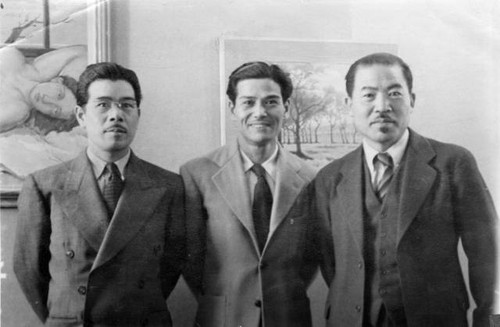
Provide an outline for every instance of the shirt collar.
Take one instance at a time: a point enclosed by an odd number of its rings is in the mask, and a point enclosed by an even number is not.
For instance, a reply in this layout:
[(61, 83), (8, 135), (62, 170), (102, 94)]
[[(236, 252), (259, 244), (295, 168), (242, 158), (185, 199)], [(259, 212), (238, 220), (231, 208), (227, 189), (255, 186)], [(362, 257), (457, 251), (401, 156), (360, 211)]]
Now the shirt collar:
[[(394, 168), (398, 167), (401, 161), (408, 143), (409, 137), (409, 132), (407, 128), (401, 138), (393, 145), (388, 149), (385, 152), (391, 155), (394, 164)], [(365, 156), (366, 162), (371, 172), (375, 171), (374, 170), (373, 159), (379, 152), (371, 147), (364, 139), (363, 141), (363, 148)]]
[[(99, 179), (103, 173), (107, 162), (103, 160), (96, 155), (87, 147), (87, 155), (91, 163), (94, 174), (97, 180)], [(126, 179), (125, 178), (124, 171), (125, 171), (125, 167), (129, 160), (131, 153), (130, 148), (126, 155), (120, 159), (114, 162), (117, 166), (120, 172), (122, 180)]]
[[(265, 170), (267, 174), (271, 176), (274, 181), (275, 179), (276, 172), (277, 166), (277, 160), (279, 148), (279, 145), (276, 145), (276, 148), (273, 153), (266, 161), (261, 164), (262, 166)], [(243, 166), (245, 173), (249, 171), (251, 169), (254, 164), (248, 156), (240, 149), (241, 156), (243, 161)]]

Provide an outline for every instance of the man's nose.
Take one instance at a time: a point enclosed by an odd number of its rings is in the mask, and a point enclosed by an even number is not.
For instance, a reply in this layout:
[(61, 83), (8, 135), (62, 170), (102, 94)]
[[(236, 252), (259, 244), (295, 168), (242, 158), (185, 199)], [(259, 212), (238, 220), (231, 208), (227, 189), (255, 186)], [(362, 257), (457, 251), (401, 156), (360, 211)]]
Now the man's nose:
[(258, 117), (262, 116), (266, 116), (267, 115), (267, 111), (265, 107), (262, 103), (256, 103), (256, 104), (253, 111), (254, 115)]
[(384, 112), (392, 110), (388, 97), (384, 95), (378, 95), (375, 101), (375, 111), (380, 112)]
[(108, 111), (108, 119), (113, 120), (123, 121), (123, 112), (117, 103), (113, 102), (112, 101), (110, 109)]

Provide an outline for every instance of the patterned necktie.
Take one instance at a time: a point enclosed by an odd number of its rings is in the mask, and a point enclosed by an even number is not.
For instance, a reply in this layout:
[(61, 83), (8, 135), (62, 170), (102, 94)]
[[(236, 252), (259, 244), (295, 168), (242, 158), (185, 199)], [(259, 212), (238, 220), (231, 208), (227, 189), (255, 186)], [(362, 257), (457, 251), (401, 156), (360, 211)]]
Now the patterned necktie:
[(108, 163), (105, 168), (104, 174), (104, 178), (103, 197), (105, 201), (108, 212), (108, 216), (112, 217), (118, 201), (122, 191), (124, 182), (122, 181), (120, 172), (118, 168), (115, 163)]
[(265, 178), (266, 172), (264, 168), (258, 164), (256, 164), (250, 169), (257, 175), (258, 179), (254, 189), (254, 195), (252, 209), (253, 220), (260, 251), (262, 252), (266, 242), (269, 231), (271, 212), (273, 201), (272, 193), (268, 184)]
[(387, 153), (378, 153), (374, 158), (374, 164), (376, 171), (376, 175), (374, 188), (377, 196), (380, 200), (383, 200), (388, 190), (393, 174), (393, 161), (391, 156)]

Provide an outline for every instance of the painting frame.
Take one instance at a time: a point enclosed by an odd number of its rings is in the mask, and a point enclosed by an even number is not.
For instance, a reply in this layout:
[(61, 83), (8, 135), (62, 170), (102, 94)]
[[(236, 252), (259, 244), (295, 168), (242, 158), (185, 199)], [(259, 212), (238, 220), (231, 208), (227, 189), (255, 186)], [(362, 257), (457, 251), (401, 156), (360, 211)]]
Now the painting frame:
[[(348, 68), (354, 61), (368, 54), (378, 52), (398, 53), (398, 45), (391, 43), (372, 43), (336, 40), (334, 41), (266, 38), (245, 38), (221, 36), (219, 41), (220, 93), (220, 144), (223, 145), (236, 138), (239, 128), (228, 108), (227, 103), (226, 89), (229, 76), (232, 71), (244, 63), (252, 61), (261, 61), (271, 64), (277, 64), (290, 74), (295, 90), (298, 90), (295, 80), (289, 66), (312, 65), (321, 65), (325, 66), (332, 65), (343, 67), (341, 78), (337, 78), (338, 82), (341, 79), (342, 85), (337, 88), (345, 92), (345, 88), (343, 79)], [(331, 160), (350, 151), (355, 145), (338, 150), (335, 156), (322, 157), (321, 162), (314, 162), (313, 166), (319, 168)], [(304, 159), (313, 159), (301, 153), (299, 149), (291, 152)], [(352, 122), (351, 125), (352, 134), (356, 134)], [(288, 116), (292, 115), (289, 109)], [(347, 96), (345, 93), (343, 100)]]
[[(111, 54), (110, 46), (111, 42), (110, 37), (110, 0), (87, 0), (87, 5), (84, 13), (86, 17), (87, 43), (86, 42), (87, 52), (87, 64), (101, 62), (110, 60)], [(5, 166), (0, 159), (0, 208), (17, 208), (17, 201), (23, 180), (25, 176), (19, 176), (11, 169)], [(13, 46), (23, 53), (28, 58), (52, 51), (58, 49), (50, 48), (46, 49), (40, 48), (32, 48), (24, 46), (17, 46), (15, 43)], [(2, 157), (10, 155), (7, 153), (1, 153)], [(70, 46), (73, 44), (68, 44), (64, 46)]]

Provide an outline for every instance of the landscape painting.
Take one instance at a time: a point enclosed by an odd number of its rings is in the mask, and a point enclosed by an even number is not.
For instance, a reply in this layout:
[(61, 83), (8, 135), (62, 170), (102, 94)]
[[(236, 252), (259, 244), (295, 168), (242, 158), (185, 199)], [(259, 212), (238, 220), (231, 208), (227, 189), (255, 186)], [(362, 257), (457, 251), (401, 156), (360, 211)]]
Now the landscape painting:
[(329, 162), (346, 154), (358, 146), (361, 140), (354, 127), (350, 109), (345, 103), (346, 96), (344, 78), (349, 66), (357, 59), (372, 52), (388, 52), (396, 54), (397, 46), (389, 44), (368, 44), (344, 42), (332, 42), (256, 39), (241, 39), (225, 38), (220, 41), (221, 53), (221, 91), (221, 143), (223, 144), (234, 139), (237, 129), (226, 107), (225, 91), (229, 74), (242, 63), (249, 61), (262, 61), (277, 64), (289, 73), (294, 86), (289, 108), (280, 136), (280, 142), (287, 149), (319, 170)]

